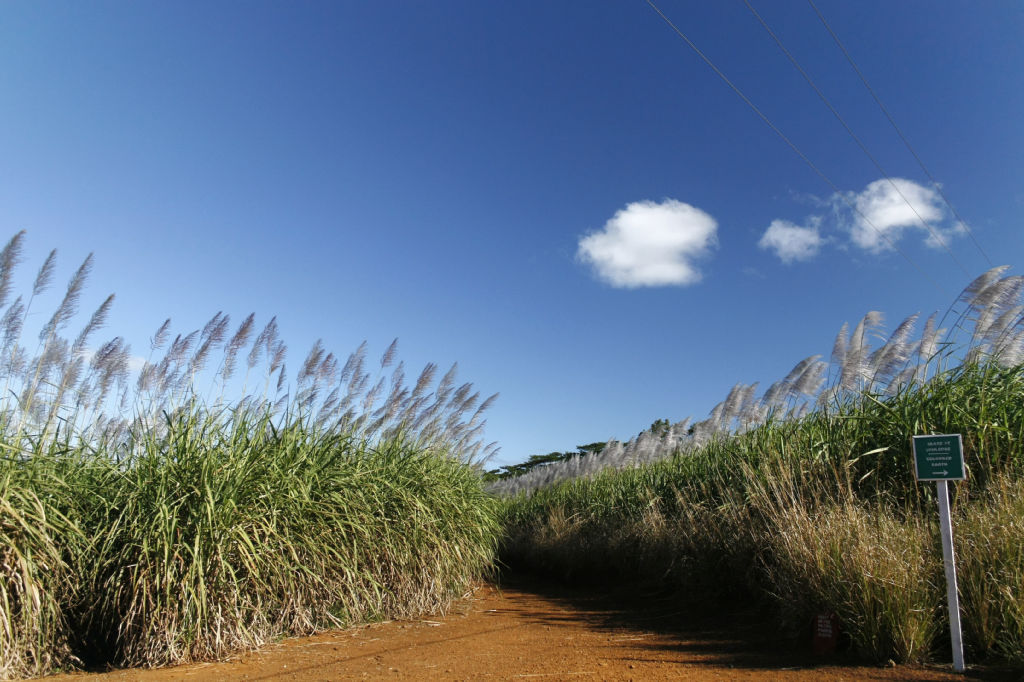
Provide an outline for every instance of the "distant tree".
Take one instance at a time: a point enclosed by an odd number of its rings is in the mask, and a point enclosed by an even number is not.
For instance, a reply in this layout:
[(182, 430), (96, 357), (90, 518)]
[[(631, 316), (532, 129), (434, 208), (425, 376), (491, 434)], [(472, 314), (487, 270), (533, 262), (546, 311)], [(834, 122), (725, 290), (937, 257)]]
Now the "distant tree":
[(669, 420), (665, 419), (659, 419), (652, 423), (652, 424), (648, 430), (652, 435), (661, 436), (668, 432), (671, 426)]
[(518, 476), (524, 474), (537, 467), (546, 466), (552, 463), (566, 460), (572, 457), (596, 454), (602, 451), (607, 444), (606, 442), (594, 442), (583, 445), (579, 445), (575, 451), (567, 451), (563, 452), (555, 451), (541, 455), (531, 455), (525, 462), (505, 466), (485, 472), (483, 476), (485, 481), (501, 480)]

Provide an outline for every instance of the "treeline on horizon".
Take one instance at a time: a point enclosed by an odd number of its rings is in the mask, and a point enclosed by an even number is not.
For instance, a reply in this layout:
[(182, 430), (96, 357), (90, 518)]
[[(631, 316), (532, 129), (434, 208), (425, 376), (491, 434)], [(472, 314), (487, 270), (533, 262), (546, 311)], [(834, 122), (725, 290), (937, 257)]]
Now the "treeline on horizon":
[[(517, 477), (527, 473), (537, 468), (559, 462), (564, 462), (572, 458), (600, 454), (608, 444), (608, 441), (600, 441), (578, 446), (572, 451), (555, 451), (541, 455), (530, 455), (527, 460), (517, 464), (508, 465), (486, 471), (483, 475), (484, 481), (488, 483), (499, 480), (504, 480)], [(667, 432), (671, 423), (666, 419), (658, 419), (647, 429), (643, 433), (651, 433), (659, 436)]]

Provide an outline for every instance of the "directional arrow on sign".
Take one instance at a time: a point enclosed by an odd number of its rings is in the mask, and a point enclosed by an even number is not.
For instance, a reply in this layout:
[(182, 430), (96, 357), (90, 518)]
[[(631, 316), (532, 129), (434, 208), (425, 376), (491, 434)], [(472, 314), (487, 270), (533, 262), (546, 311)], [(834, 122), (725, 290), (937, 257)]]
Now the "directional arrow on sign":
[(948, 470), (943, 470), (941, 471), (937, 471), (935, 472), (937, 475), (944, 476), (948, 475)]

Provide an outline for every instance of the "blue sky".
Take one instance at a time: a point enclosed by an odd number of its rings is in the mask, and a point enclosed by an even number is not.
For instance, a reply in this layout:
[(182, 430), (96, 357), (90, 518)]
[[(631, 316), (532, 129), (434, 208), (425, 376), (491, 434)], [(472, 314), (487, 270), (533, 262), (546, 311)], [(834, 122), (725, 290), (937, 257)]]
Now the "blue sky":
[(609, 437), (629, 438), (658, 418), (703, 417), (737, 381), (771, 383), (808, 354), (828, 353), (839, 326), (877, 308), (894, 324), (909, 314), (944, 309), (970, 279), (995, 263), (1021, 270), (1024, 202), (1024, 10), (1019, 2), (816, 2), (982, 248), (959, 226), (806, 2), (751, 2), (954, 256), (940, 246), (823, 104), (742, 2), (659, 1), (659, 8), (841, 189), (840, 197), (755, 115), (644, 1), (628, 2), (0, 3), (0, 221), (5, 237), (27, 229), (27, 277), (57, 247), (63, 281), (90, 250), (97, 261), (83, 309), (118, 294), (106, 335), (122, 334), (143, 354), (148, 338), (167, 316), (179, 332), (202, 326), (218, 310), (264, 321), (276, 314), (296, 365), (316, 339), (343, 356), (365, 339), (377, 354), (396, 336), (407, 366), (460, 363), (460, 378), (502, 396), (489, 414), (487, 436), (503, 445), (496, 465)]

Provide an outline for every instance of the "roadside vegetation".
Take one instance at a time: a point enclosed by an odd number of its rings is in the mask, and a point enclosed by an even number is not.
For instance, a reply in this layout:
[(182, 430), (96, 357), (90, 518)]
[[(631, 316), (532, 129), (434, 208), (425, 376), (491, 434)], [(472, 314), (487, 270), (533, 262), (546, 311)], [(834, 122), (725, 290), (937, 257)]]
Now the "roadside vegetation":
[(1004, 268), (995, 268), (973, 281), (943, 318), (933, 314), (915, 337), (916, 316), (904, 320), (889, 336), (880, 336), (881, 314), (871, 312), (854, 327), (840, 330), (829, 364), (816, 356), (801, 361), (787, 377), (758, 396), (756, 386), (738, 385), (704, 422), (681, 422), (624, 443), (609, 442), (600, 452), (536, 467), (523, 475), (491, 483), (491, 489), (504, 496), (502, 562), (515, 569), (536, 571), (571, 581), (648, 581), (676, 588), (679, 599), (704, 608), (732, 599), (762, 600), (792, 634), (806, 636), (815, 613), (836, 612), (845, 637), (856, 654), (878, 661), (949, 660), (948, 623), (934, 484), (915, 482), (911, 454), (912, 434), (962, 433), (969, 480), (951, 486), (962, 611), (969, 658), (1024, 664), (1024, 359), (1023, 277), (1003, 277)]
[(481, 443), (482, 415), (494, 399), (481, 400), (470, 384), (455, 385), (455, 366), (439, 379), (436, 365), (428, 365), (410, 387), (392, 343), (378, 363), (367, 363), (365, 343), (342, 364), (317, 342), (291, 382), (285, 367), (287, 351), (273, 318), (260, 331), (251, 315), (235, 326), (220, 312), (202, 329), (172, 337), (169, 319), (153, 335), (147, 361), (135, 356), (121, 337), (95, 344), (114, 298), (108, 296), (73, 339), (65, 334), (77, 314), (92, 256), (73, 274), (57, 307), (35, 335), (25, 328), (56, 270), (55, 252), (41, 265), (28, 297), (11, 297), (25, 234), (19, 232), (0, 253), (0, 465), (0, 678), (36, 676), (85, 664), (158, 665), (217, 657), (285, 635), (309, 633), (322, 628), (443, 609), (490, 569), (498, 531), (495, 498), (484, 492), (476, 463), (494, 448)]
[(219, 312), (202, 329), (175, 335), (166, 320), (139, 357), (121, 337), (96, 343), (114, 299), (110, 295), (86, 320), (77, 315), (92, 258), (74, 272), (50, 315), (35, 314), (55, 278), (55, 252), (44, 261), (24, 298), (13, 294), (24, 234), (18, 233), (0, 255), (0, 678), (36, 676), (60, 669), (106, 664), (148, 666), (216, 658), (281, 636), (441, 609), (493, 569), (496, 551), (504, 566), (580, 581), (647, 581), (676, 589), (680, 599), (705, 607), (740, 598), (770, 605), (780, 626), (800, 635), (817, 612), (834, 611), (853, 651), (876, 660), (917, 661), (948, 657), (947, 622), (934, 486), (914, 482), (909, 437), (929, 433), (962, 433), (969, 480), (951, 486), (967, 656), (1024, 665), (1024, 281), (995, 268), (972, 282), (944, 316), (932, 315), (915, 335), (916, 315), (881, 336), (882, 316), (874, 311), (838, 335), (829, 363), (812, 355), (765, 391), (739, 383), (703, 422), (659, 420), (633, 440), (593, 443), (483, 474), (481, 467), (496, 446), (481, 442), (483, 415), (492, 402), (430, 363), (410, 385), (393, 344), (373, 363), (363, 345), (342, 362), (317, 342), (291, 378), (275, 318), (259, 328), (251, 314), (235, 326)]

